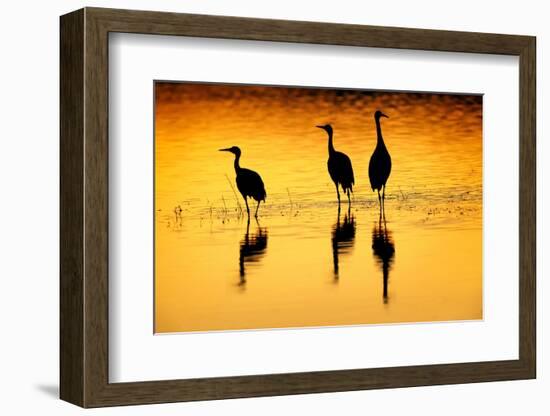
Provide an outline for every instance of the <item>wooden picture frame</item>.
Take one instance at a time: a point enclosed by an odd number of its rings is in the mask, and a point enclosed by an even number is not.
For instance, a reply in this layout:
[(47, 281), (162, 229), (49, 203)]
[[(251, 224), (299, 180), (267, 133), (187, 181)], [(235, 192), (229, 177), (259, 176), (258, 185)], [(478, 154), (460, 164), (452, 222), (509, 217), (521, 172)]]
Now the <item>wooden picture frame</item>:
[[(60, 395), (62, 399), (83, 407), (93, 407), (343, 391), (536, 378), (535, 282), (536, 248), (536, 43), (535, 37), (321, 23), (92, 8), (86, 8), (62, 16), (60, 22), (61, 37), (60, 42), (61, 87), (60, 96), (61, 171), (60, 314)], [(314, 372), (121, 383), (109, 383), (108, 372), (108, 131), (108, 34), (116, 32), (337, 45), (510, 55), (519, 56), (519, 159), (520, 163), (519, 200), (519, 360), (514, 360)]]

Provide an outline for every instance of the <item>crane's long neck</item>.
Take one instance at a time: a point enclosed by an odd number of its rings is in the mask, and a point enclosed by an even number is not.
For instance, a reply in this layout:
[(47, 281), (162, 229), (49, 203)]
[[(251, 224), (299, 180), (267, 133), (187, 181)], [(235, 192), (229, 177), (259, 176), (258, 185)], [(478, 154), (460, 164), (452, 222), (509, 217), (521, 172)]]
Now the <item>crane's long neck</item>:
[(377, 146), (381, 146), (385, 147), (381, 129), (380, 120), (379, 118), (376, 118), (376, 122), (377, 140)]
[(238, 173), (241, 168), (239, 162), (241, 154), (237, 154), (235, 155), (234, 166), (236, 173)]
[(332, 131), (328, 131), (328, 149), (329, 155), (336, 153), (333, 145), (333, 133)]

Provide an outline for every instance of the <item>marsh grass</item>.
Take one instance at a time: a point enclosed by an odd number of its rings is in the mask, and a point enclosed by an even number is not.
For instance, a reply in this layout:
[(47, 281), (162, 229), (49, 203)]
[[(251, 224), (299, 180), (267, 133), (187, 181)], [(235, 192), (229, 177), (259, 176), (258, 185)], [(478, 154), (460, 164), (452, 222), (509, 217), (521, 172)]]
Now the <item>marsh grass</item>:
[(239, 197), (232, 182), (228, 175), (226, 174), (225, 176), (228, 182), (234, 196), (236, 204), (237, 204), (237, 211), (238, 217), (243, 217), (244, 215), (244, 210), (239, 198)]

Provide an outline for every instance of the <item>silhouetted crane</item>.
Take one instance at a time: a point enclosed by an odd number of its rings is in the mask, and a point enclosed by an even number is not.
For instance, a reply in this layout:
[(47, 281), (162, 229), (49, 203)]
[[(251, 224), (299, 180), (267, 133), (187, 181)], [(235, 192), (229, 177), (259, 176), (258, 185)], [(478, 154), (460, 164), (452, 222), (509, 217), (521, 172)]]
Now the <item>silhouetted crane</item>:
[(244, 168), (240, 167), (239, 162), (241, 154), (240, 148), (236, 146), (223, 149), (219, 149), (219, 151), (224, 151), (232, 153), (235, 155), (234, 166), (236, 174), (236, 180), (237, 188), (244, 198), (247, 210), (248, 217), (250, 220), (250, 212), (247, 200), (247, 197), (251, 197), (258, 202), (255, 215), (257, 219), (259, 206), (261, 201), (265, 202), (266, 194), (264, 184), (260, 176), (257, 172)]
[[(381, 117), (389, 118), (389, 117), (377, 109), (374, 116), (376, 124), (377, 136), (377, 145), (370, 159), (369, 166), (369, 177), (372, 190), (377, 190), (378, 194), (380, 209), (381, 213), (384, 209), (386, 183), (390, 175), (392, 163), (390, 155), (385, 145), (381, 131), (380, 120)], [(380, 192), (382, 189), (382, 198)]]
[(352, 165), (350, 158), (345, 154), (334, 149), (333, 142), (333, 130), (330, 124), (315, 126), (326, 131), (328, 135), (328, 147), (329, 157), (327, 163), (329, 174), (334, 183), (336, 188), (339, 206), (340, 208), (340, 195), (338, 186), (340, 185), (348, 197), (348, 204), (351, 205), (350, 192), (353, 192), (354, 176)]

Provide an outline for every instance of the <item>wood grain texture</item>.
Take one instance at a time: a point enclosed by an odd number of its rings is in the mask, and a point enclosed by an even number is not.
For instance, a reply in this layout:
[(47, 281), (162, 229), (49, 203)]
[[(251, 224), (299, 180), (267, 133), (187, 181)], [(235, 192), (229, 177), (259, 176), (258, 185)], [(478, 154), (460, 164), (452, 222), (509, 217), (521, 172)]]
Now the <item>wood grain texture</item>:
[(186, 14), (94, 8), (86, 8), (87, 13), (102, 24), (104, 29), (113, 32), (137, 33), (214, 38), (239, 39), (352, 46), (445, 51), (495, 54), (516, 55), (529, 43), (529, 37), (481, 33), (402, 28), (313, 22)]
[(83, 306), (84, 302), (83, 273), (84, 238), (83, 217), (84, 213), (82, 208), (84, 192), (83, 176), (84, 168), (83, 147), (84, 115), (84, 80), (83, 76), (84, 62), (84, 11), (78, 11), (61, 19), (60, 26), (60, 209), (60, 398), (79, 405), (84, 405), (83, 379), (85, 372), (83, 355), (84, 341), (84, 321)]
[[(84, 407), (90, 407), (312, 393), (535, 378), (536, 373), (535, 296), (535, 228), (536, 224), (535, 155), (535, 41), (534, 37), (304, 22), (105, 9), (87, 8), (62, 17), (61, 24), (61, 398)], [(351, 370), (127, 383), (109, 383), (108, 378), (108, 127), (108, 32), (115, 32), (355, 46), (514, 55), (520, 56), (520, 225), (520, 268), (519, 272), (520, 314), (519, 360)]]
[(519, 137), (520, 180), (519, 192), (520, 196), (519, 217), (519, 274), (520, 286), (519, 295), (520, 315), (519, 319), (520, 359), (529, 370), (532, 378), (536, 378), (536, 42), (535, 38), (531, 38), (520, 54), (520, 101), (519, 105), (520, 125)]
[(108, 33), (99, 27), (100, 22), (86, 13), (85, 58), (86, 65), (84, 69), (85, 89), (85, 110), (84, 149), (85, 167), (84, 182), (86, 191), (84, 198), (85, 219), (84, 224), (85, 233), (84, 284), (86, 297), (85, 301), (85, 361), (86, 365), (85, 382), (85, 407), (96, 401), (108, 379), (108, 218), (108, 65)]

